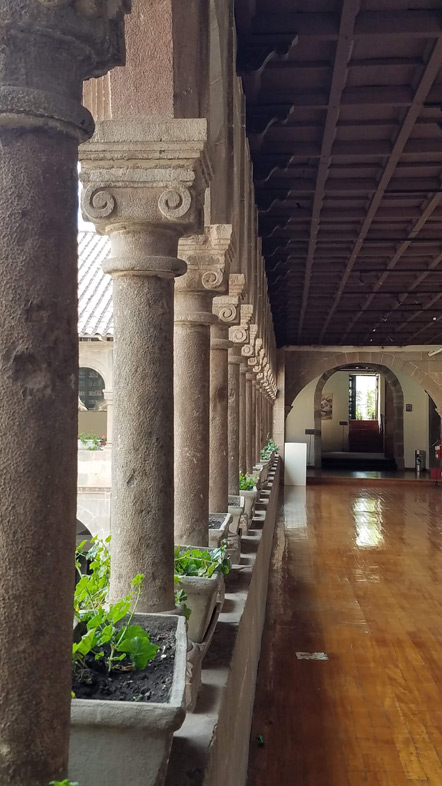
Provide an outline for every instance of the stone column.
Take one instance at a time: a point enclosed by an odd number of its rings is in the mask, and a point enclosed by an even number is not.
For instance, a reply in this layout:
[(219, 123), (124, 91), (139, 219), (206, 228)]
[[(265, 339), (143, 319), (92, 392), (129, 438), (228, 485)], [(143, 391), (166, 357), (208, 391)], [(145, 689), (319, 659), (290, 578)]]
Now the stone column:
[(250, 474), (255, 463), (254, 459), (253, 440), (254, 423), (253, 414), (253, 372), (247, 369), (246, 376), (246, 454), (247, 472)]
[(261, 442), (261, 403), (262, 405), (261, 396), (261, 391), (259, 382), (257, 379), (256, 384), (256, 422), (255, 426), (256, 430), (256, 448), (257, 460), (261, 459), (260, 458), (260, 453), (262, 445)]
[(228, 327), (221, 324), (211, 326), (210, 361), (210, 450), (209, 473), (209, 513), (216, 513), (227, 512), (228, 502), (228, 353), (231, 343), (228, 339)]
[(236, 495), (239, 493), (239, 412), (240, 408), (239, 393), (239, 387), (240, 367), (241, 359), (235, 348), (230, 348), (228, 355), (228, 490), (229, 494)]
[(230, 328), (229, 337), (233, 344), (228, 354), (228, 362), (229, 366), (228, 375), (228, 478), (229, 494), (237, 495), (239, 491), (240, 451), (240, 433), (241, 429), (240, 416), (240, 367), (242, 362), (241, 351), (241, 346), (247, 342), (249, 337), (247, 326), (240, 325)]
[(106, 434), (106, 449), (112, 449), (113, 433), (113, 391), (106, 389), (103, 391), (106, 404), (107, 425)]
[(113, 2), (113, 18), (106, 2), (101, 3), (100, 20), (84, 15), (81, 7), (71, 8), (65, 3), (36, 0), (0, 3), (0, 177), (1, 181), (0, 280), (0, 412), (1, 466), (0, 525), (2, 544), (2, 565), (0, 573), (0, 693), (0, 783), (10, 786), (47, 786), (50, 780), (66, 777), (69, 739), (76, 493), (78, 378), (77, 294), (77, 144), (93, 133), (93, 119), (81, 105), (82, 80), (123, 62), (117, 44), (122, 41), (122, 9)]
[(229, 326), (239, 320), (239, 300), (238, 287), (242, 291), (244, 279), (242, 275), (237, 274), (229, 276), (229, 295), (214, 298), (213, 309), (219, 321), (211, 327), (210, 391), (210, 447), (209, 476), (209, 513), (227, 512), (229, 479), (228, 466), (228, 397), (229, 385), (228, 352), (233, 343), (229, 340)]
[(246, 420), (247, 416), (246, 397), (246, 381), (247, 365), (242, 357), (240, 367), (239, 390), (239, 469), (241, 473), (245, 473), (247, 470), (247, 439)]
[(257, 386), (255, 374), (253, 372), (252, 381), (252, 448), (253, 462), (254, 466), (259, 460), (258, 443), (256, 431), (257, 413)]
[(99, 230), (110, 235), (112, 251), (103, 268), (113, 276), (114, 330), (114, 372), (115, 420), (112, 471), (112, 554), (111, 597), (114, 601), (128, 592), (132, 578), (139, 572), (146, 575), (138, 608), (141, 612), (170, 610), (174, 608), (173, 558), (174, 470), (173, 447), (173, 338), (174, 278), (184, 273), (187, 265), (177, 257), (179, 237), (198, 228), (205, 180), (206, 121), (172, 121), (153, 124), (137, 121), (105, 121), (99, 124), (93, 140), (81, 149), (84, 216), (95, 222)]
[(200, 546), (208, 546), (209, 486), (209, 393), (210, 371), (210, 325), (217, 322), (217, 318), (212, 312), (212, 297), (223, 286), (225, 265), (224, 257), (230, 243), (231, 225), (214, 225), (206, 228), (204, 235), (187, 238), (180, 242), (180, 254), (188, 263), (187, 273), (175, 283), (174, 377), (175, 417), (175, 537), (176, 543)]

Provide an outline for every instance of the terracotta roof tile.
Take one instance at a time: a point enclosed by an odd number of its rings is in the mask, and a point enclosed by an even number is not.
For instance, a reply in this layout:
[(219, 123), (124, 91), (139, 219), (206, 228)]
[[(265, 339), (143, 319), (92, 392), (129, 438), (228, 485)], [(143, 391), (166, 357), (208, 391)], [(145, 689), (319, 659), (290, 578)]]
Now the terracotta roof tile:
[(99, 336), (106, 337), (113, 337), (112, 278), (103, 272), (101, 264), (110, 252), (110, 242), (108, 237), (99, 235), (92, 231), (79, 231), (78, 236), (78, 287), (79, 311), (78, 332), (80, 338)]

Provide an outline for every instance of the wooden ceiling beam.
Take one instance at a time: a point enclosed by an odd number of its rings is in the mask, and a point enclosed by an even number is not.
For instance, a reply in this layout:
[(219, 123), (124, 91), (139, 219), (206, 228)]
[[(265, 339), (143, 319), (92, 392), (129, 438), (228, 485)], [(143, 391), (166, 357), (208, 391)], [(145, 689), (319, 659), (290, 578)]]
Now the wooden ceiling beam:
[(319, 340), (322, 341), (332, 318), (337, 308), (351, 271), (358, 256), (361, 247), (392, 178), (398, 162), (412, 131), (415, 121), (418, 116), (440, 69), (442, 61), (442, 40), (440, 37), (436, 42), (416, 88), (412, 104), (405, 115), (403, 123), (394, 143), (392, 153), (384, 169), (376, 191), (371, 201), (358, 238), (348, 261), (347, 267), (336, 295), (322, 328)]
[[(390, 36), (404, 36), (408, 38), (437, 38), (442, 36), (442, 12), (438, 10), (413, 10), (409, 11), (364, 11), (358, 14), (354, 30), (354, 37), (377, 36), (381, 37)], [(295, 30), (300, 37), (314, 37), (334, 40), (339, 38), (340, 25), (339, 14), (335, 13), (294, 13), (264, 13), (257, 16), (255, 20), (254, 31), (259, 32), (282, 34), (288, 30)]]

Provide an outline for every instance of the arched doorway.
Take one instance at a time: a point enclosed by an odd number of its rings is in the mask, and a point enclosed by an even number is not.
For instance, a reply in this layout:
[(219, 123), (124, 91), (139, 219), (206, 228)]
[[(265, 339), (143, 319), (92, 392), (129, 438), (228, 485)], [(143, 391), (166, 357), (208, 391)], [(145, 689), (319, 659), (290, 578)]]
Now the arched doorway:
[[(404, 398), (401, 384), (393, 371), (381, 364), (371, 363), (363, 365), (362, 369), (382, 375), (386, 386), (386, 404), (385, 417), (382, 424), (385, 455), (391, 455), (394, 459), (398, 470), (404, 470)], [(315, 424), (314, 447), (314, 466), (320, 469), (322, 461), (322, 426), (321, 405), (325, 384), (331, 377), (339, 371), (346, 371), (351, 372), (361, 370), (361, 366), (357, 364), (343, 364), (323, 373), (316, 386), (314, 397), (314, 416)]]

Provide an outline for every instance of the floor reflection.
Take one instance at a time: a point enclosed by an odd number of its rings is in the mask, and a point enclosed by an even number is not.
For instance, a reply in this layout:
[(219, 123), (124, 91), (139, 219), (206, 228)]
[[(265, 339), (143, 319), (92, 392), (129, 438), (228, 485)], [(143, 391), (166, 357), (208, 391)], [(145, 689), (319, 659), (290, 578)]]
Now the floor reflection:
[[(442, 489), (430, 486), (415, 488), (404, 483), (360, 489), (349, 485), (286, 489), (276, 532), (252, 730), (248, 786), (440, 786), (442, 782), (442, 690), (439, 683), (442, 670)], [(258, 734), (264, 739), (264, 747), (257, 745)]]
[(383, 543), (384, 539), (382, 529), (383, 525), (382, 510), (382, 500), (377, 497), (370, 496), (364, 493), (353, 502), (353, 511), (356, 534), (355, 543), (360, 548), (377, 548)]

